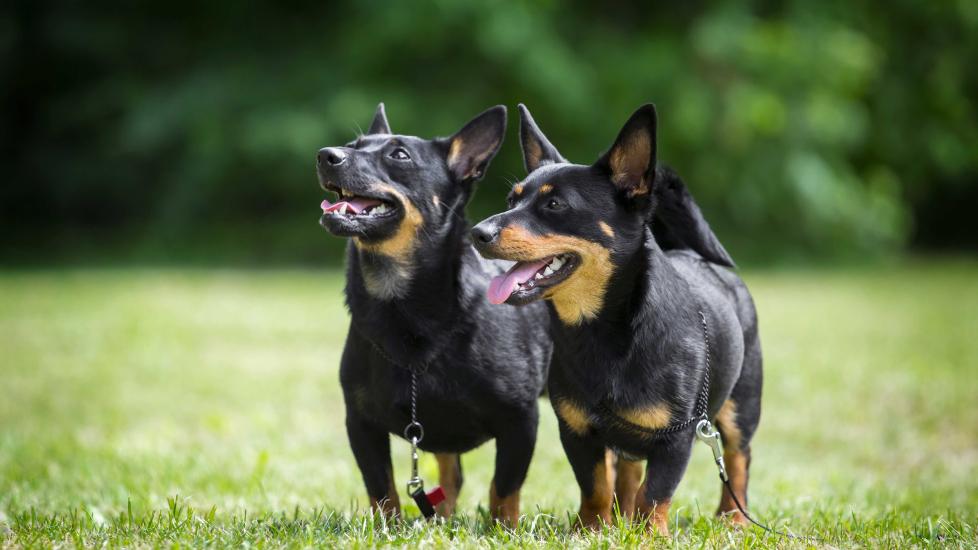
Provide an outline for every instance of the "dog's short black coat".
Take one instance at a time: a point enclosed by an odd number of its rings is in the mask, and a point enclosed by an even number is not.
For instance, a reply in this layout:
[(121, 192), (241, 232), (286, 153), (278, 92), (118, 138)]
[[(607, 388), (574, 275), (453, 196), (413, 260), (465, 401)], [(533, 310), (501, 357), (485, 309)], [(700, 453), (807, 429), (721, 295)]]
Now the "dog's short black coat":
[(373, 505), (393, 515), (399, 511), (397, 486), (393, 481), (388, 433), (401, 436), (410, 419), (409, 367), (420, 369), (417, 412), (425, 431), (420, 447), (438, 454), (441, 478), (450, 499), (439, 511), (450, 514), (462, 480), (459, 454), (495, 438), (497, 451), (490, 505), (493, 516), (514, 522), (518, 513), (518, 495), (534, 449), (538, 419), (537, 400), (543, 389), (552, 346), (547, 332), (548, 315), (542, 304), (531, 308), (491, 307), (484, 298), (488, 279), (501, 271), (500, 263), (482, 259), (470, 246), (464, 208), (473, 191), (474, 182), (481, 177), (504, 139), (507, 112), (501, 105), (485, 111), (450, 138), (428, 139), (392, 134), (382, 103), (367, 134), (343, 147), (324, 147), (317, 156), (320, 186), (360, 209), (373, 206), (369, 216), (325, 211), (320, 223), (332, 234), (351, 238), (347, 251), (346, 300), (352, 319), (340, 366), (349, 440)]
[[(551, 311), (554, 345), (548, 391), (559, 420), (561, 439), (582, 492), (581, 522), (593, 526), (609, 520), (614, 496), (627, 516), (635, 509), (659, 530), (665, 531), (669, 502), (685, 470), (694, 440), (693, 428), (665, 438), (651, 438), (634, 424), (652, 430), (678, 423), (692, 416), (706, 374), (708, 350), (710, 368), (708, 413), (721, 431), (733, 488), (745, 506), (751, 438), (759, 422), (762, 379), (762, 365), (756, 315), (751, 296), (739, 276), (722, 267), (734, 264), (710, 229), (679, 177), (671, 170), (656, 165), (656, 111), (651, 104), (641, 108), (628, 120), (610, 150), (591, 166), (568, 164), (541, 132), (526, 109), (521, 105), (521, 137), (528, 177), (512, 189), (509, 209), (473, 227), (473, 241), (484, 256), (525, 262), (558, 257), (557, 269), (514, 287), (506, 302), (531, 305), (545, 298)], [(718, 511), (744, 522), (726, 491)], [(699, 311), (707, 319), (709, 347), (705, 342)], [(639, 488), (643, 459), (647, 461), (644, 484)], [(617, 463), (617, 481), (613, 480), (614, 459)]]

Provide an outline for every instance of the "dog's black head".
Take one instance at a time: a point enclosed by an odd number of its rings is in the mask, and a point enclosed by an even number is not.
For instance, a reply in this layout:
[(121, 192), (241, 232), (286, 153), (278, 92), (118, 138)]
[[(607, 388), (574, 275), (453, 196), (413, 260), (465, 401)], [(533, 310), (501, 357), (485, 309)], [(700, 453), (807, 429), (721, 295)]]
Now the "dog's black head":
[(634, 253), (643, 244), (647, 218), (651, 205), (656, 162), (656, 114), (654, 106), (650, 104), (639, 108), (625, 124), (611, 148), (590, 166), (569, 164), (540, 131), (526, 107), (520, 104), (522, 146), (528, 177), (514, 187), (508, 198), (509, 210), (491, 217), (472, 229), (473, 242), (483, 256), (518, 261), (507, 274), (494, 279), (489, 289), (489, 300), (495, 303), (523, 304), (543, 298), (550, 299), (563, 322), (573, 325), (595, 317), (601, 309), (609, 282), (621, 257)]
[(392, 134), (382, 102), (366, 135), (341, 147), (325, 147), (317, 153), (317, 170), (321, 188), (336, 194), (335, 201), (323, 200), (321, 226), (336, 236), (351, 237), (360, 249), (405, 262), (418, 245), (418, 233), (424, 227), (432, 228), (424, 234), (441, 234), (436, 229), (454, 216), (454, 210), (464, 204), (471, 193), (472, 183), (481, 177), (503, 141), (506, 123), (505, 106), (496, 106), (477, 116), (451, 137), (427, 140), (418, 137)]

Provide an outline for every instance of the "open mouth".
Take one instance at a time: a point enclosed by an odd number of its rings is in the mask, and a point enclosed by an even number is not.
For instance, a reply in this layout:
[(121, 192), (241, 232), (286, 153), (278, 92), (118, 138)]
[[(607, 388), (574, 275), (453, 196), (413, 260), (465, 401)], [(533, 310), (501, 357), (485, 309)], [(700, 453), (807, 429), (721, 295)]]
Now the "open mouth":
[(579, 258), (573, 253), (564, 253), (538, 260), (517, 262), (505, 274), (494, 277), (489, 286), (487, 295), (490, 302), (494, 304), (510, 303), (516, 305), (525, 304), (541, 297), (546, 289), (554, 286), (564, 281), (579, 266)]
[(330, 187), (326, 189), (339, 195), (334, 203), (326, 199), (322, 201), (321, 206), (324, 216), (333, 216), (350, 218), (373, 218), (393, 214), (396, 210), (396, 206), (390, 201), (382, 198), (356, 195), (346, 190)]
[(321, 204), (322, 216), (319, 223), (331, 233), (337, 236), (356, 237), (369, 239), (382, 238), (393, 230), (399, 220), (401, 209), (399, 201), (391, 196), (361, 194), (331, 185), (323, 185), (326, 190), (336, 194), (335, 200), (325, 199)]

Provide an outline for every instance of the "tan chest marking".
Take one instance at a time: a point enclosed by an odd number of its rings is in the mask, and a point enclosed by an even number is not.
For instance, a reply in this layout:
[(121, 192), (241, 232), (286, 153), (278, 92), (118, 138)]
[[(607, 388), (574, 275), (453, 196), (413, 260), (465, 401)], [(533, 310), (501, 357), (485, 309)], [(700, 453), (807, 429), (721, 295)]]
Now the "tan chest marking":
[(571, 401), (564, 399), (557, 399), (555, 403), (557, 415), (563, 420), (572, 431), (578, 435), (586, 435), (590, 430), (590, 426), (587, 414), (583, 409)]
[(623, 411), (619, 411), (619, 415), (626, 420), (634, 424), (650, 429), (658, 429), (668, 426), (672, 415), (668, 406), (664, 404), (657, 404), (649, 407), (632, 409)]

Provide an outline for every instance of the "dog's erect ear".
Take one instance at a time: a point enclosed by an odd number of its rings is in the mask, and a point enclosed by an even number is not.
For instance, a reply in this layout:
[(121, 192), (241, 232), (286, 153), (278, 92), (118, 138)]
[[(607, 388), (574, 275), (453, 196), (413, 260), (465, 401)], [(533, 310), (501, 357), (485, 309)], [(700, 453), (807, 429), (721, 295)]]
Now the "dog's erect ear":
[(542, 165), (567, 162), (549, 141), (536, 124), (526, 106), (522, 103), (518, 105), (521, 122), (520, 135), (525, 167), (528, 173), (533, 172)]
[(470, 181), (477, 180), (483, 176), (489, 164), (499, 150), (505, 136), (507, 113), (505, 106), (498, 105), (485, 111), (471, 120), (458, 132), (446, 140), (448, 148), (446, 163), (456, 181)]
[(392, 134), (386, 115), (384, 102), (380, 102), (377, 106), (374, 117), (368, 130), (366, 135), (379, 134)]
[(656, 158), (656, 134), (657, 118), (654, 104), (646, 104), (633, 113), (620, 132), (611, 149), (598, 160), (595, 165), (607, 170), (613, 183), (630, 197), (648, 196), (651, 191), (655, 174)]

